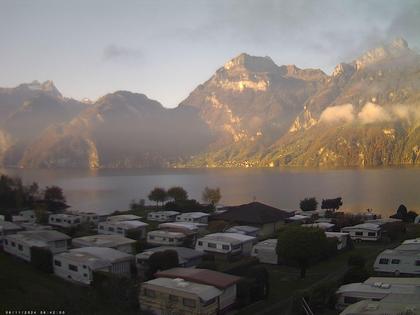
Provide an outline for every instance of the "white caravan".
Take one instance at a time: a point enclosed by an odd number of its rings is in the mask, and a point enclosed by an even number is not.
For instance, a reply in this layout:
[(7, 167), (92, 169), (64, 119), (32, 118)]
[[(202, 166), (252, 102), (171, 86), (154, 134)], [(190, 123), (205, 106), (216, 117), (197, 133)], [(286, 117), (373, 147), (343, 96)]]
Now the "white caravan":
[(274, 264), (278, 265), (278, 256), (276, 250), (276, 248), (278, 240), (276, 239), (268, 239), (258, 243), (253, 247), (251, 255), (258, 258), (259, 262), (261, 263)]
[(368, 223), (364, 223), (362, 224), (357, 224), (359, 225), (345, 227), (341, 229), (341, 232), (348, 233), (349, 233), (351, 239), (358, 241), (377, 241), (381, 239), (381, 228), (378, 224)]
[(177, 232), (173, 232), (161, 230), (154, 230), (156, 231), (151, 231), (147, 233), (147, 243), (151, 245), (165, 246), (182, 246), (187, 236), (183, 233)]

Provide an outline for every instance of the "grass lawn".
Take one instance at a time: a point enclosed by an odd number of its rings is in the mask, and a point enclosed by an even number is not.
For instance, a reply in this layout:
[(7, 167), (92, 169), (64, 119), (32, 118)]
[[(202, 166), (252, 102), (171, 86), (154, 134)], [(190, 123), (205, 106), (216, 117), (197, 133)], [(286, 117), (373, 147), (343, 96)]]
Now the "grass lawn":
[[(307, 274), (305, 279), (300, 279), (300, 273), (298, 269), (285, 266), (265, 265), (269, 272), (270, 278), (270, 291), (269, 296), (266, 300), (255, 303), (238, 311), (238, 314), (244, 315), (259, 314), (287, 314), (287, 308), (290, 304), (294, 294), (301, 290), (307, 289), (314, 285), (327, 281), (339, 279), (347, 270), (347, 260), (350, 255), (355, 254), (364, 256), (367, 260), (367, 267), (372, 266), (375, 259), (378, 254), (385, 249), (395, 246), (396, 244), (388, 243), (370, 244), (364, 243), (356, 245), (355, 249), (341, 253), (334, 257), (326, 261), (321, 262), (312, 267), (307, 270)], [(337, 314), (333, 309), (330, 314)]]
[[(92, 288), (78, 286), (54, 276), (35, 269), (32, 265), (0, 251), (0, 314), (4, 314), (5, 310), (45, 310), (66, 311), (65, 315), (72, 314), (130, 314), (129, 312), (123, 311), (116, 305), (104, 299)], [(133, 310), (132, 314), (137, 314)]]

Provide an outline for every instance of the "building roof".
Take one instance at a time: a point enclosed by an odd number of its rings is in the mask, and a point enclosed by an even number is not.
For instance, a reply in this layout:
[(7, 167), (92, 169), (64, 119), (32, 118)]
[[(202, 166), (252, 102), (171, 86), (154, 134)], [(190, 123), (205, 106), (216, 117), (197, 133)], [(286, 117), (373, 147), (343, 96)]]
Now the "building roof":
[(268, 239), (261, 241), (256, 244), (255, 247), (260, 248), (273, 248), (275, 249), (277, 245), (278, 240), (276, 239)]
[(240, 279), (240, 277), (235, 276), (211, 270), (206, 269), (192, 268), (182, 268), (178, 267), (157, 272), (155, 275), (157, 277), (176, 278), (180, 278), (189, 281), (209, 285), (214, 286), (220, 289), (224, 289), (229, 287), (237, 283)]
[(107, 221), (111, 221), (113, 222), (118, 221), (122, 221), (139, 220), (143, 218), (141, 217), (136, 215), (130, 214), (124, 214), (122, 215), (116, 215), (107, 217)]
[(384, 282), (380, 281), (374, 282), (371, 281), (366, 283), (352, 283), (343, 285), (337, 290), (336, 294), (351, 294), (359, 296), (364, 296), (370, 294), (372, 294), (380, 297), (384, 297), (392, 293), (405, 294), (420, 294), (420, 286), (413, 284), (405, 284), (402, 282), (398, 284), (392, 284), (388, 283), (386, 278)]
[(238, 234), (254, 233), (260, 231), (260, 228), (252, 226), (240, 225), (242, 226), (234, 226), (226, 230), (225, 232), (230, 233), (240, 233)]
[(180, 229), (184, 229), (189, 230), (192, 232), (197, 232), (199, 228), (199, 227), (206, 226), (206, 224), (197, 223), (189, 222), (166, 222), (158, 225), (159, 228), (162, 229), (169, 228)]
[(239, 243), (247, 242), (248, 241), (252, 241), (256, 239), (255, 237), (237, 233), (215, 233), (211, 234), (208, 234), (201, 238), (200, 239), (200, 240), (204, 240), (209, 241), (207, 240), (215, 241), (226, 242), (234, 244)]
[(95, 270), (110, 267), (112, 263), (108, 260), (100, 258), (90, 253), (86, 252), (79, 252), (74, 250), (70, 250), (70, 251), (54, 255), (54, 258), (57, 259), (63, 258), (77, 263), (81, 263), (87, 265), (93, 270)]
[(99, 235), (94, 235), (75, 238), (72, 241), (73, 245), (82, 246), (107, 247), (111, 248), (134, 243), (137, 241), (119, 235), (115, 235), (97, 234)]
[(185, 212), (187, 213), (182, 213), (177, 216), (178, 217), (187, 218), (191, 218), (196, 219), (204, 217), (208, 217), (209, 215), (208, 213), (200, 212)]
[(161, 247), (157, 247), (149, 249), (137, 254), (136, 257), (137, 259), (146, 260), (153, 254), (157, 252), (162, 252), (166, 250), (173, 250), (177, 252), (178, 256), (179, 263), (182, 264), (192, 259), (198, 258), (203, 256), (204, 254), (205, 253), (188, 248), (184, 247), (166, 246), (159, 246)]
[(52, 226), (48, 225), (44, 225), (36, 223), (24, 222), (25, 223), (20, 223), (19, 225), (26, 230), (30, 231), (31, 230), (52, 230)]
[(0, 232), (5, 231), (21, 230), (22, 228), (18, 225), (14, 223), (8, 221), (4, 221), (0, 220)]
[(353, 304), (349, 305), (340, 315), (401, 315), (403, 314), (408, 315), (420, 315), (420, 295), (415, 295), (391, 294), (379, 301), (363, 300)]
[(306, 224), (302, 224), (303, 227), (309, 227), (322, 229), (324, 230), (329, 229), (335, 226), (336, 225), (331, 223), (325, 222), (317, 222), (319, 223)]
[(258, 202), (253, 202), (237, 206), (233, 206), (227, 207), (227, 211), (223, 213), (214, 216), (215, 219), (238, 223), (247, 225), (248, 224), (264, 224), (276, 222), (280, 221), (293, 216), (294, 213), (283, 210), (278, 209), (274, 207)]
[(153, 214), (166, 215), (171, 216), (180, 214), (180, 212), (176, 211), (153, 211), (155, 212), (150, 212), (147, 214)]
[(18, 236), (19, 235), (25, 238), (43, 241), (48, 242), (62, 240), (67, 240), (71, 238), (67, 235), (63, 233), (59, 232), (55, 230), (34, 230), (32, 231), (26, 231), (18, 232)]
[(185, 280), (177, 278), (177, 279), (166, 278), (164, 277), (160, 277), (143, 283), (144, 286), (152, 286), (163, 287), (167, 289), (172, 292), (175, 291), (181, 291), (193, 294), (199, 297), (203, 301), (208, 301), (221, 295), (223, 292), (213, 286), (199, 283), (185, 281)]
[(187, 236), (183, 233), (179, 232), (174, 232), (162, 230), (156, 230), (148, 232), (148, 235), (156, 236), (173, 237), (183, 237)]
[(325, 235), (328, 237), (334, 237), (347, 236), (350, 234), (343, 232), (325, 232)]
[(117, 262), (122, 261), (130, 260), (133, 256), (129, 254), (110, 248), (104, 247), (80, 247), (82, 248), (78, 248), (70, 250), (70, 252), (75, 253), (83, 253), (91, 255), (96, 257), (100, 259), (109, 261), (113, 263)]
[(342, 230), (360, 229), (368, 230), (372, 230), (377, 231), (381, 229), (379, 225), (378, 224), (368, 223), (363, 223), (361, 224), (360, 224), (352, 226), (343, 227)]
[(310, 219), (310, 216), (300, 214), (296, 214), (292, 216), (287, 218), (287, 220), (293, 221), (297, 221), (306, 220)]
[(100, 223), (100, 225), (105, 225), (117, 227), (125, 229), (135, 229), (148, 226), (148, 224), (141, 221), (134, 220), (131, 220), (127, 221), (108, 221)]

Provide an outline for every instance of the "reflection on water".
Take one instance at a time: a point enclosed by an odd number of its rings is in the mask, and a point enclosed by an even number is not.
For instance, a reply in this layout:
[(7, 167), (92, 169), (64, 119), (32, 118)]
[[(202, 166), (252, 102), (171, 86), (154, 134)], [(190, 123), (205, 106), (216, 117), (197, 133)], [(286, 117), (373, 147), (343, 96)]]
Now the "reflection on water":
[(254, 197), (258, 200), (285, 209), (298, 209), (299, 201), (305, 197), (315, 196), (319, 201), (323, 198), (343, 197), (344, 209), (359, 212), (369, 208), (389, 216), (402, 202), (411, 210), (420, 212), (420, 168), (389, 168), (381, 169), (308, 170), (250, 169), (209, 169), (131, 170), (52, 170), (8, 169), (0, 170), (4, 173), (21, 176), (25, 182), (37, 181), (42, 185), (59, 185), (64, 189), (68, 202), (74, 209), (107, 212), (118, 209), (127, 209), (130, 200), (143, 198), (147, 199), (148, 192), (155, 186), (168, 187), (176, 185), (185, 187), (192, 198), (200, 199), (201, 193), (205, 186), (220, 187), (223, 197), (221, 203), (226, 204), (236, 204), (250, 202)]

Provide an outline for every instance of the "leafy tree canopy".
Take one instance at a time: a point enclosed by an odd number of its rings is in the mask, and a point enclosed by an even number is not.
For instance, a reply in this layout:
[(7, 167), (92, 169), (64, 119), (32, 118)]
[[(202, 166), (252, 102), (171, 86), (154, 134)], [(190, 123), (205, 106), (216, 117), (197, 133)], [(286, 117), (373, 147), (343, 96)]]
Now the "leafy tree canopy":
[(175, 186), (168, 189), (167, 193), (168, 197), (174, 200), (175, 201), (181, 201), (186, 200), (188, 199), (188, 195), (187, 191), (183, 188), (179, 186)]
[(330, 199), (323, 199), (321, 205), (321, 209), (333, 210), (337, 210), (343, 205), (342, 198), (343, 197), (336, 197), (338, 198)]
[(300, 209), (303, 211), (314, 211), (317, 209), (318, 203), (318, 202), (315, 197), (310, 197), (312, 198), (306, 198), (300, 201)]
[(212, 204), (213, 206), (217, 204), (220, 200), (222, 196), (221, 195), (220, 188), (217, 188), (219, 187), (213, 189), (206, 186), (202, 194), (202, 200), (205, 202)]
[(301, 270), (301, 277), (304, 278), (306, 274), (306, 270), (310, 264), (320, 259), (327, 253), (329, 246), (325, 233), (321, 229), (315, 228), (310, 228), (298, 226), (291, 226), (284, 229), (279, 236), (276, 250), (278, 255), (287, 262), (298, 265)]

